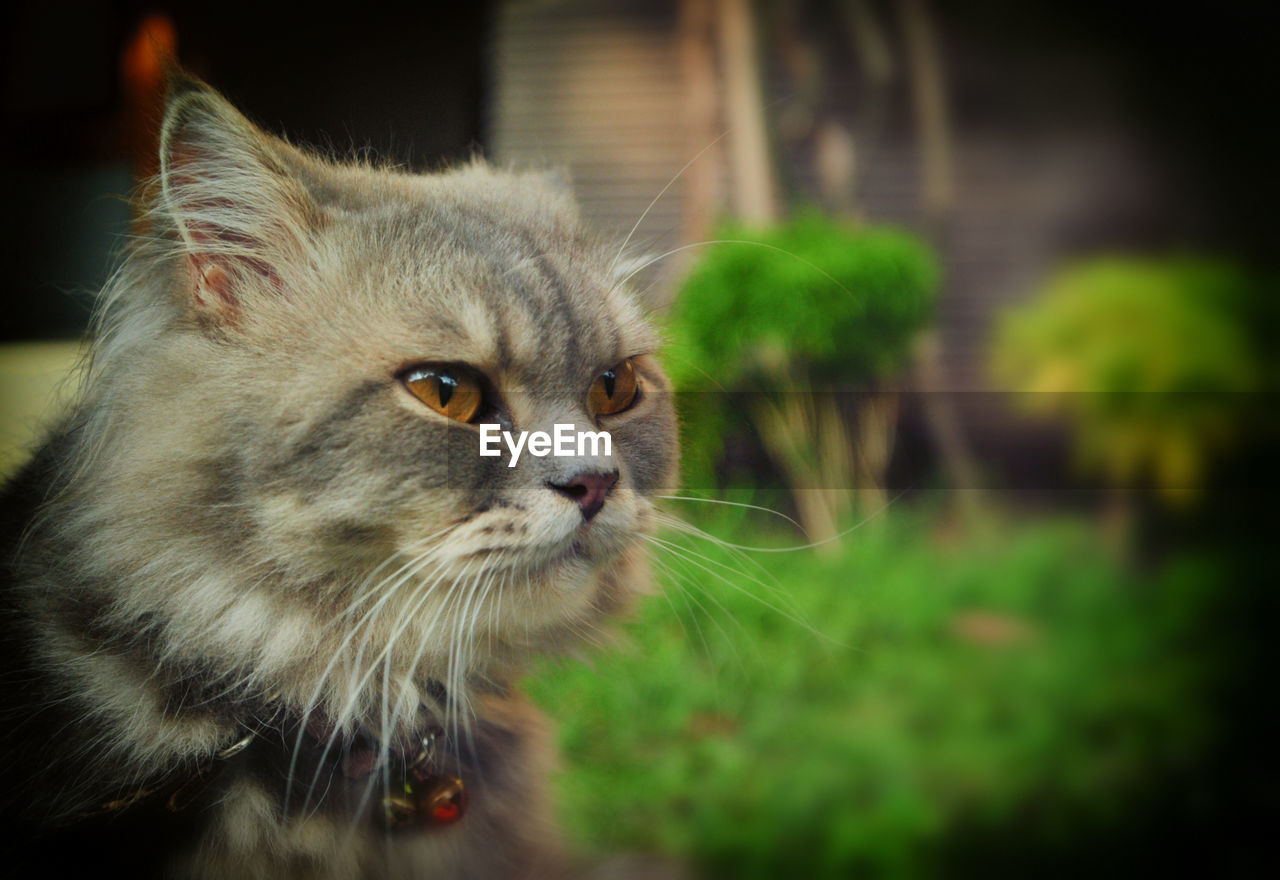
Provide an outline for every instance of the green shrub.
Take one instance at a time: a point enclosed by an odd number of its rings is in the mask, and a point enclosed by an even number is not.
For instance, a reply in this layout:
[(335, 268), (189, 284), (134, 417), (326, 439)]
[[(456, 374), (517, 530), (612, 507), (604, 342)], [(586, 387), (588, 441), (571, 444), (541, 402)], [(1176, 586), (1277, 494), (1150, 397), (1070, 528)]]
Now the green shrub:
[(824, 410), (831, 402), (809, 392), (865, 389), (892, 375), (906, 363), (913, 337), (929, 321), (939, 282), (939, 268), (929, 248), (908, 233), (881, 228), (849, 226), (811, 212), (778, 227), (759, 231), (727, 226), (685, 281), (671, 310), (666, 365), (682, 398), (682, 440), (687, 484), (701, 489), (717, 485), (716, 469), (727, 437), (735, 434), (758, 437), (795, 489), (800, 484), (848, 489), (850, 484), (840, 473), (812, 474), (805, 463), (839, 464), (838, 450), (849, 448), (847, 438), (839, 435), (844, 416)]
[(1257, 392), (1274, 389), (1277, 377), (1273, 343), (1263, 328), (1275, 326), (1276, 303), (1254, 278), (1230, 264), (1198, 259), (1151, 260), (1108, 258), (1070, 266), (1051, 279), (1031, 303), (1009, 311), (999, 324), (994, 351), (994, 373), (1005, 386), (1026, 393), (1026, 404), (1033, 412), (1066, 414), (1073, 428), (1077, 457), (1084, 468), (1099, 471), (1120, 486), (1152, 480), (1167, 497), (1185, 499), (1202, 487), (1210, 462), (1236, 446), (1255, 426)]
[(929, 249), (909, 233), (884, 228), (848, 226), (817, 214), (803, 214), (784, 226), (758, 232), (729, 225), (716, 238), (740, 243), (715, 244), (687, 276), (672, 310), (671, 333), (680, 358), (672, 367), (679, 388), (706, 389), (712, 380), (728, 388), (787, 378), (808, 377), (817, 385), (862, 386), (891, 374), (904, 364), (913, 335), (930, 319), (939, 281), (938, 265)]
[[(1095, 532), (1079, 522), (1011, 524), (990, 540), (939, 544), (929, 518), (903, 509), (865, 524), (835, 557), (796, 553), (754, 554), (749, 562), (710, 542), (665, 535), (657, 559), (667, 596), (648, 601), (621, 645), (588, 665), (548, 664), (530, 690), (558, 718), (565, 769), (559, 784), (568, 822), (579, 844), (603, 853), (655, 850), (685, 857), (713, 877), (917, 876), (946, 867), (960, 850), (981, 861), (1021, 847), (1048, 866), (1056, 849), (1086, 846), (1097, 832), (1122, 831), (1183, 785), (1218, 735), (1211, 695), (1222, 680), (1226, 654), (1215, 638), (1215, 604), (1223, 595), (1220, 572), (1209, 559), (1185, 554), (1151, 575), (1128, 575), (1105, 551)], [(708, 528), (739, 543), (776, 545), (779, 539), (727, 512)]]

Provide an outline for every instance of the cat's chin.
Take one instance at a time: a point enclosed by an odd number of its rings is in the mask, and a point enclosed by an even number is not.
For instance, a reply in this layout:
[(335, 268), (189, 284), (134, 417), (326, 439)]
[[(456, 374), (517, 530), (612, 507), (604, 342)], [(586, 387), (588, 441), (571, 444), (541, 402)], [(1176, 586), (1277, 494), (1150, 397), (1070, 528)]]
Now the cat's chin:
[(610, 571), (624, 555), (625, 550), (607, 554), (588, 550), (582, 541), (574, 540), (531, 564), (526, 559), (520, 569), (520, 582), (509, 589), (510, 600), (503, 603), (496, 618), (507, 636), (518, 639), (530, 633), (550, 632), (591, 622), (597, 615), (598, 597), (604, 583), (608, 581)]
[(560, 541), (526, 549), (503, 558), (505, 554), (496, 554), (491, 558), (496, 567), (514, 569), (534, 580), (571, 574), (583, 568), (590, 569), (609, 564), (624, 552), (631, 541), (624, 536), (615, 534), (603, 535), (582, 530), (572, 533)]
[(493, 608), (493, 634), (509, 644), (520, 645), (536, 653), (553, 646), (558, 649), (581, 639), (584, 630), (592, 629), (615, 610), (627, 603), (645, 578), (640, 542), (632, 534), (627, 541), (603, 541), (586, 536), (576, 536), (555, 547), (545, 548), (534, 557), (524, 554), (510, 561), (509, 576), (500, 599)]

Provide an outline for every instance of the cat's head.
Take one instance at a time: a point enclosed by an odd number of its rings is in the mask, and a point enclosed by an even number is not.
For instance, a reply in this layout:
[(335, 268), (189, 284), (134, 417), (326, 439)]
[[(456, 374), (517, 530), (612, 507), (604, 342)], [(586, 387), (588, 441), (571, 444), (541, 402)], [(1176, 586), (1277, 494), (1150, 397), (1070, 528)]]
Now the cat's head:
[[(653, 355), (658, 341), (637, 306), (610, 273), (615, 254), (582, 229), (572, 199), (547, 175), (506, 173), (475, 163), (439, 174), (418, 175), (321, 159), (261, 132), (208, 87), (187, 81), (174, 89), (163, 125), (160, 179), (148, 202), (147, 233), (114, 285), (106, 310), (93, 409), (113, 450), (98, 450), (93, 479), (113, 483), (117, 497), (96, 496), (97, 517), (115, 524), (105, 558), (126, 556), (121, 529), (148, 543), (145, 568), (162, 579), (171, 571), (169, 592), (141, 589), (136, 608), (161, 615), (161, 633), (175, 645), (252, 656), (265, 680), (318, 641), (319, 626), (355, 635), (344, 650), (371, 658), (392, 643), (396, 666), (483, 654), (511, 655), (585, 631), (643, 579), (639, 535), (652, 527), (652, 495), (674, 484), (677, 432), (666, 380)], [(504, 439), (498, 456), (480, 455), (483, 424), (511, 433), (608, 431), (611, 449), (538, 456), (526, 444), (515, 464)]]

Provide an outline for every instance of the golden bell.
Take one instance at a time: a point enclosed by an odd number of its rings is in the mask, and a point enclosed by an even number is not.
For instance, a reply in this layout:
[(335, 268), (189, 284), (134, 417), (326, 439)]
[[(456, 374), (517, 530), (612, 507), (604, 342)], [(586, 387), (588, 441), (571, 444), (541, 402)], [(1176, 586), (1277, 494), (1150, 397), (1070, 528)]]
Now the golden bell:
[(438, 776), (427, 785), (419, 786), (415, 798), (420, 823), (429, 826), (449, 825), (460, 820), (466, 812), (468, 798), (466, 790), (460, 778), (452, 776)]
[(417, 817), (417, 805), (411, 798), (401, 795), (396, 795), (388, 797), (383, 797), (381, 804), (382, 808), (378, 816), (381, 826), (388, 830), (395, 831), (406, 829), (413, 826)]

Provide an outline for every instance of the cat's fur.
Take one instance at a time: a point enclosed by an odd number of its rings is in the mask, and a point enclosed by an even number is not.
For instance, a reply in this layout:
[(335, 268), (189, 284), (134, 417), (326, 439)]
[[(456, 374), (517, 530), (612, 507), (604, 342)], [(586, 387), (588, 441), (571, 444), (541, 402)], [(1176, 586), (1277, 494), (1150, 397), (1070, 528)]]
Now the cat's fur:
[[(506, 173), (475, 163), (441, 174), (417, 175), (326, 161), (260, 132), (208, 86), (183, 78), (171, 92), (161, 138), (161, 178), (140, 195), (140, 233), (102, 297), (98, 335), (80, 401), (6, 493), (3, 599), (3, 816), (11, 858), (39, 856), (47, 867), (211, 877), (504, 876), (555, 874), (565, 870), (543, 789), (550, 754), (544, 722), (514, 687), (529, 656), (578, 643), (646, 584), (640, 534), (652, 528), (652, 494), (674, 481), (676, 430), (650, 327), (610, 273), (614, 255), (582, 230), (571, 198), (544, 176)], [(374, 737), (384, 753), (434, 720), (447, 731), (447, 760), (471, 791), (471, 810), (456, 826), (385, 835), (365, 815), (382, 793), (379, 775), (345, 781), (320, 746)], [(479, 457), (476, 426), (453, 422), (423, 406), (397, 379), (398, 370), (418, 362), (469, 363), (492, 380), (498, 419), (519, 430), (549, 430), (555, 422), (612, 433), (613, 459)], [(585, 393), (597, 374), (633, 357), (643, 389), (635, 407), (601, 421), (589, 418)], [(217, 768), (193, 804), (176, 814), (150, 803), (84, 818), (109, 800)], [(617, 468), (620, 477), (599, 515), (587, 522), (573, 501), (549, 487), (584, 469)], [(258, 737), (241, 756), (212, 757), (249, 731)]]

